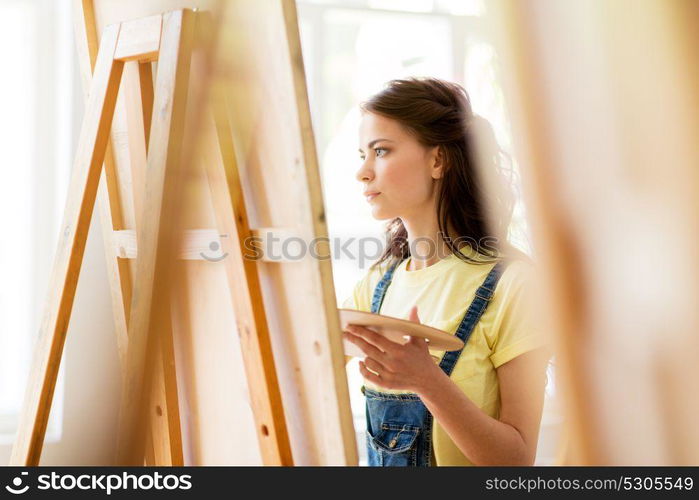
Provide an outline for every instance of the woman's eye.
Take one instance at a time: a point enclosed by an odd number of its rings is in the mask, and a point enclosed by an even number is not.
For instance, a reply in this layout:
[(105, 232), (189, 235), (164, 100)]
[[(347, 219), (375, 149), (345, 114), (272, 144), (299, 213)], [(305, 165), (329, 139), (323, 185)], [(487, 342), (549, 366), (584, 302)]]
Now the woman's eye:
[[(387, 149), (379, 147), (380, 148), (374, 148), (374, 150), (376, 154), (377, 157), (382, 157), (387, 151)], [(360, 155), (360, 160), (363, 161), (365, 160), (365, 155), (361, 154), (363, 155)], [(380, 154), (379, 155), (379, 150), (382, 153)]]

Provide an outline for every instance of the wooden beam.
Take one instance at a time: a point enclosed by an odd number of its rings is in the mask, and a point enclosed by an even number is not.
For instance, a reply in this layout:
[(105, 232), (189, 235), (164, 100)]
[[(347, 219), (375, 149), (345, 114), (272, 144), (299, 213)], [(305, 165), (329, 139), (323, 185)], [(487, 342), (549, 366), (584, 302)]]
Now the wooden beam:
[(263, 461), (266, 465), (293, 465), (293, 459), (279, 385), (258, 271), (257, 261), (247, 258), (246, 238), (252, 233), (250, 226), (229, 123), (226, 114), (223, 95), (218, 89), (215, 80), (212, 84), (214, 100), (211, 108), (214, 119), (206, 136), (210, 141), (203, 149), (208, 157), (205, 164), (219, 231), (230, 236), (223, 243), (226, 254), (230, 253), (229, 258), (224, 262), (238, 329), (248, 385), (251, 406), (255, 419), (257, 436)]
[(170, 218), (175, 210), (181, 175), (180, 155), (183, 136), (191, 54), (194, 30), (194, 15), (189, 9), (166, 13), (163, 18), (162, 39), (155, 90), (154, 108), (158, 110), (151, 124), (143, 224), (139, 229), (138, 239), (142, 248), (137, 264), (130, 320), (129, 348), (127, 354), (127, 369), (122, 392), (117, 450), (117, 463), (124, 465), (140, 465), (143, 456), (149, 400), (157, 349), (165, 335), (164, 326), (170, 324), (169, 284), (172, 260), (173, 230)]
[[(113, 237), (115, 230), (125, 227), (124, 203), (119, 194), (119, 177), (127, 175), (132, 177), (134, 211), (136, 226), (140, 226), (144, 179), (141, 175), (145, 170), (148, 138), (153, 106), (153, 87), (151, 63), (135, 60), (124, 65), (121, 100), (125, 109), (128, 132), (128, 151), (131, 163), (131, 172), (118, 171), (110, 140), (108, 145), (98, 194), (106, 257), (119, 354), (122, 369), (125, 373), (128, 344), (128, 324), (132, 295), (131, 269), (128, 262), (118, 257), (114, 250)], [(158, 377), (153, 388), (151, 427), (155, 437), (148, 436), (146, 458), (146, 465), (184, 465), (177, 390), (173, 390), (171, 381), (176, 379), (174, 356), (171, 339), (166, 338), (162, 346), (163, 351), (158, 360)], [(93, 0), (76, 1), (76, 39), (86, 98), (98, 52), (96, 19)], [(138, 32), (137, 27), (150, 32), (150, 37), (160, 37), (160, 21), (157, 27), (153, 27), (152, 19), (163, 17), (159, 15), (148, 18), (150, 22), (142, 23), (138, 20), (127, 22), (130, 27), (125, 36), (122, 22), (117, 44), (129, 44), (129, 36), (144, 39), (143, 34)], [(118, 132), (112, 131), (112, 139)]]
[[(115, 157), (111, 138), (108, 143), (98, 191), (99, 212), (105, 246), (105, 252), (112, 302), (112, 306), (120, 361), (124, 367), (128, 338), (127, 323), (131, 289), (131, 273), (127, 262), (121, 261), (110, 251), (113, 246), (111, 240), (112, 232), (124, 227), (124, 214), (122, 208), (122, 203), (117, 187), (118, 182)], [(92, 77), (99, 47), (93, 4), (92, 0), (75, 0), (75, 19), (76, 45), (83, 86), (85, 102), (87, 104)]]
[(137, 60), (140, 62), (149, 62), (157, 59), (160, 46), (162, 21), (162, 15), (157, 15), (128, 21), (121, 23), (121, 34), (119, 38), (114, 56), (116, 60), (126, 61)]
[[(180, 244), (175, 257), (181, 260), (206, 260), (212, 262), (218, 262), (227, 257), (228, 253), (223, 249), (229, 246), (228, 238), (233, 236), (214, 228), (184, 230), (179, 240)], [(243, 239), (244, 246), (242, 252), (248, 260), (270, 263), (287, 263), (296, 262), (293, 258), (279, 254), (268, 255), (265, 242), (275, 241), (281, 243), (292, 239), (296, 242), (303, 241), (298, 233), (289, 229), (261, 228), (250, 230), (251, 237), (247, 241)], [(138, 249), (136, 231), (132, 230), (113, 231), (111, 238), (112, 250), (120, 259), (137, 259)]]

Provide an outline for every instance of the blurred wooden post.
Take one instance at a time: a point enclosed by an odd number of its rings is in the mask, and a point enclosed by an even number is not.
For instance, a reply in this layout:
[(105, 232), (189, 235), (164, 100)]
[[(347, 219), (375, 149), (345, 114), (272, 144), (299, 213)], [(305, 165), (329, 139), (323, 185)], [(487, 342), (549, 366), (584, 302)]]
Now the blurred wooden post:
[(523, 2), (497, 0), (488, 5), (497, 31), (508, 105), (512, 114), (517, 155), (521, 165), (542, 279), (546, 286), (552, 330), (556, 333), (559, 396), (564, 401), (568, 448), (561, 453), (564, 465), (686, 465), (699, 463), (699, 398), (694, 385), (699, 376), (696, 360), (699, 355), (699, 313), (695, 304), (699, 291), (699, 121), (699, 66), (695, 57), (699, 39), (699, 6), (694, 2), (666, 2), (662, 0), (562, 2), (557, 0)]

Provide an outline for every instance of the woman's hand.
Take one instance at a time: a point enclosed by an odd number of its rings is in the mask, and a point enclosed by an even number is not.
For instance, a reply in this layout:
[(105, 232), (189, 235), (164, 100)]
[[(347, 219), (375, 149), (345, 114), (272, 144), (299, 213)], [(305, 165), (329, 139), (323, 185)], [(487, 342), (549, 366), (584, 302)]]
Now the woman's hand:
[[(406, 390), (417, 393), (422, 392), (430, 380), (435, 378), (430, 375), (436, 370), (440, 370), (429, 353), (428, 344), (424, 338), (410, 336), (410, 340), (404, 344), (396, 343), (369, 329), (358, 325), (348, 325), (343, 335), (346, 339), (359, 347), (366, 356), (364, 362), (360, 361), (360, 371), (365, 378), (378, 386), (394, 390)], [(409, 320), (420, 323), (417, 311), (417, 306), (412, 307)]]

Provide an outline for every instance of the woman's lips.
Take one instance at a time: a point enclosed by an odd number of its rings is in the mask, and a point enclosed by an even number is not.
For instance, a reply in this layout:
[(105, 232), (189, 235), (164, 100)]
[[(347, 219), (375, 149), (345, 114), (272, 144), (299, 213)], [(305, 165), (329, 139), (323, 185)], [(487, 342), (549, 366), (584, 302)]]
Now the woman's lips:
[(365, 194), (365, 199), (366, 197), (367, 202), (371, 202), (374, 198), (380, 194), (381, 193), (376, 192), (373, 192)]

